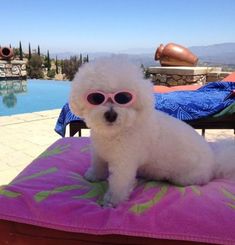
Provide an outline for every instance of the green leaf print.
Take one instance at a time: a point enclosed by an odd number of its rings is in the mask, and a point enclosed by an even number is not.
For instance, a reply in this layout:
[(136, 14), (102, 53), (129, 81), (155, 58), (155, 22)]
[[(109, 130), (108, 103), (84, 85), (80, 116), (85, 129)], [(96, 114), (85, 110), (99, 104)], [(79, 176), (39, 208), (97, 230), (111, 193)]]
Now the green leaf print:
[(200, 196), (201, 195), (201, 191), (195, 186), (189, 186), (194, 193)]
[(144, 191), (145, 191), (151, 188), (162, 186), (162, 183), (161, 182), (153, 181), (149, 181), (145, 183), (144, 187)]
[(91, 182), (88, 181), (81, 175), (79, 173), (71, 172), (71, 178), (79, 181), (83, 183), (84, 184), (88, 184)]
[(44, 158), (60, 154), (64, 153), (65, 151), (69, 149), (70, 145), (71, 144), (67, 144), (65, 145), (61, 145), (54, 147), (56, 148), (50, 149), (49, 149), (44, 152), (40, 155), (39, 155), (37, 159)]
[(227, 203), (228, 206), (234, 209), (235, 209), (235, 204)]
[(194, 193), (199, 196), (202, 194), (200, 190), (197, 186), (187, 186), (189, 187), (176, 186), (172, 185), (167, 182), (149, 181), (148, 182), (144, 181), (145, 182), (141, 181), (138, 184), (138, 186), (143, 186), (143, 192), (145, 192), (149, 190), (150, 188), (154, 188), (159, 187), (160, 189), (161, 190), (157, 192), (153, 198), (148, 201), (147, 202), (138, 204), (138, 203), (131, 206), (130, 211), (136, 214), (141, 214), (147, 211), (162, 200), (162, 198), (166, 195), (170, 188), (174, 188), (179, 191), (179, 193), (184, 197), (187, 189), (191, 189), (193, 192)]
[(11, 198), (15, 198), (21, 195), (21, 194), (16, 192), (10, 191), (5, 189), (5, 187), (0, 187), (0, 195), (5, 196)]
[(161, 187), (159, 192), (150, 200), (144, 203), (140, 204), (136, 204), (132, 206), (129, 210), (134, 213), (137, 214), (141, 214), (145, 212), (155, 205), (156, 204), (161, 201), (162, 198), (164, 197), (168, 190), (168, 185), (166, 185)]
[(90, 151), (90, 144), (88, 145), (83, 146), (80, 150), (81, 153)]
[(185, 195), (186, 187), (176, 186), (175, 187), (182, 195), (183, 197)]
[(61, 193), (72, 190), (79, 189), (85, 190), (85, 193), (80, 195), (74, 196), (71, 198), (78, 199), (88, 199), (97, 198), (97, 203), (101, 204), (103, 199), (104, 193), (105, 193), (107, 189), (107, 185), (108, 185), (106, 181), (98, 182), (94, 182), (92, 183), (88, 181), (81, 175), (79, 173), (71, 172), (71, 178), (72, 178), (78, 181), (78, 184), (73, 185), (69, 185), (58, 187), (55, 188), (51, 190), (47, 190), (39, 192), (34, 196), (34, 200), (37, 202), (41, 202), (53, 195), (60, 193)]
[(221, 188), (221, 190), (225, 197), (226, 197), (232, 200), (233, 201), (235, 201), (235, 195), (232, 193), (226, 190), (225, 188)]
[(18, 178), (11, 183), (10, 185), (11, 185), (22, 182), (28, 180), (29, 180), (43, 176), (49, 174), (54, 173), (58, 171), (58, 168), (57, 167), (54, 167), (47, 169), (31, 175), (22, 177), (18, 179)]
[(51, 190), (42, 191), (37, 193), (37, 194), (34, 195), (34, 200), (37, 202), (39, 202), (43, 201), (49, 197), (49, 196), (68, 191), (79, 189), (84, 189), (85, 187), (81, 185), (65, 185), (67, 186), (63, 186), (57, 187)]
[[(235, 202), (235, 195), (229, 191), (222, 187), (221, 190), (225, 197), (229, 199), (230, 199), (231, 202)], [(235, 209), (235, 204), (231, 203), (226, 203), (228, 206), (234, 209)]]
[(108, 188), (108, 184), (107, 181), (95, 182), (90, 182), (86, 180), (83, 176), (77, 173), (72, 172), (71, 174), (71, 178), (78, 180), (82, 185), (87, 187), (88, 190), (87, 193), (83, 194), (79, 196), (75, 196), (72, 198), (79, 199), (88, 199), (97, 198), (97, 200), (96, 202), (101, 205), (103, 201), (103, 197)]
[(105, 181), (101, 181), (103, 182), (96, 182), (92, 183), (88, 182), (89, 183), (87, 187), (89, 188), (88, 192), (82, 195), (78, 196), (74, 196), (74, 198), (79, 199), (88, 199), (97, 198), (97, 200), (96, 202), (101, 205), (103, 201), (104, 194), (105, 194), (108, 188), (108, 183)]

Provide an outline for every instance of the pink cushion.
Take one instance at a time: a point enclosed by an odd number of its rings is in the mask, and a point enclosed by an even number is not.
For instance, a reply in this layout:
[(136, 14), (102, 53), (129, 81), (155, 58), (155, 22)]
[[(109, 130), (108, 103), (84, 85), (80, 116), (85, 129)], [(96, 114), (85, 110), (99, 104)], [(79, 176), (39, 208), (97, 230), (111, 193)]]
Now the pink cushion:
[[(182, 85), (169, 87), (161, 85), (155, 85), (153, 88), (154, 92), (159, 93), (166, 93), (176, 91), (181, 91), (196, 90), (201, 87), (201, 85), (195, 84), (193, 85)], [(232, 73), (223, 79), (222, 81), (226, 81), (235, 82), (235, 72), (232, 72)]]
[(132, 194), (129, 201), (123, 203), (116, 208), (104, 208), (100, 206), (104, 193), (107, 188), (107, 182), (91, 183), (84, 179), (83, 175), (90, 163), (90, 138), (64, 138), (57, 141), (35, 160), (7, 186), (1, 187), (0, 192), (0, 219), (13, 221), (66, 231), (91, 234), (117, 234), (156, 238), (215, 243), (222, 244), (235, 244), (235, 182), (221, 179), (215, 180), (204, 186), (189, 186), (184, 188), (157, 182), (140, 182)]
[(195, 85), (187, 85), (175, 86), (169, 87), (161, 85), (156, 85), (153, 87), (154, 91), (154, 92), (159, 93), (166, 93), (176, 91), (181, 91), (196, 90), (201, 87), (201, 85), (197, 85), (197, 84)]
[(235, 82), (235, 72), (232, 72), (232, 73), (223, 79), (223, 81), (226, 81)]

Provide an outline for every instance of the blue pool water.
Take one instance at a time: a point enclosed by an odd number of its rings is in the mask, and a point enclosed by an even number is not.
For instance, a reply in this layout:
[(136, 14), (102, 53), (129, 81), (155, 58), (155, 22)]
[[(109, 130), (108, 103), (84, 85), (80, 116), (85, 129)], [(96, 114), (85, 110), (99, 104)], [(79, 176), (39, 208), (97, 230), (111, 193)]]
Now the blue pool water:
[(55, 109), (60, 109), (68, 100), (70, 89), (71, 82), (65, 81), (43, 80), (36, 80), (18, 81), (0, 81), (0, 116), (34, 112), (39, 111)]

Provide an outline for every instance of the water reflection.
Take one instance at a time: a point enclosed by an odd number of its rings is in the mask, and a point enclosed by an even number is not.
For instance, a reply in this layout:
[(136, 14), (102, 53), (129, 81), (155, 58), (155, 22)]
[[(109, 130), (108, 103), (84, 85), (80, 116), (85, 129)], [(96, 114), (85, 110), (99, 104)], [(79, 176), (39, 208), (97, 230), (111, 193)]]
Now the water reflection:
[(11, 108), (16, 106), (17, 102), (17, 98), (16, 94), (22, 93), (26, 93), (27, 91), (27, 81), (25, 80), (2, 80), (4, 81), (0, 81), (0, 96), (2, 96), (2, 101), (4, 105), (8, 108)]

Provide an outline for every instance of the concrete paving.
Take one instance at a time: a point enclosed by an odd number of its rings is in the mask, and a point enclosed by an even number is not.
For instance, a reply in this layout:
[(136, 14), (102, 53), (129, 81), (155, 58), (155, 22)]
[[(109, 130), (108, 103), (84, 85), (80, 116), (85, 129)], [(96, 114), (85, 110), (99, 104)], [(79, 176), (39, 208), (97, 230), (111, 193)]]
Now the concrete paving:
[[(49, 110), (51, 111), (46, 111), (23, 114), (11, 116), (0, 116), (0, 131), (1, 129), (0, 138), (0, 185), (8, 184), (20, 172), (55, 141), (61, 138), (54, 130), (54, 129), (60, 110)], [(234, 139), (233, 130), (206, 130), (206, 140), (213, 141), (217, 139), (228, 138)], [(85, 131), (84, 136), (88, 136), (89, 132)], [(199, 134), (200, 130), (198, 130)]]
[(51, 110), (49, 111), (45, 111), (32, 113), (22, 114), (11, 116), (0, 116), (0, 127), (1, 131), (0, 138), (0, 185), (7, 184), (35, 158), (44, 151), (47, 147), (61, 137), (54, 131), (55, 124), (59, 114), (61, 110)]

